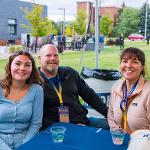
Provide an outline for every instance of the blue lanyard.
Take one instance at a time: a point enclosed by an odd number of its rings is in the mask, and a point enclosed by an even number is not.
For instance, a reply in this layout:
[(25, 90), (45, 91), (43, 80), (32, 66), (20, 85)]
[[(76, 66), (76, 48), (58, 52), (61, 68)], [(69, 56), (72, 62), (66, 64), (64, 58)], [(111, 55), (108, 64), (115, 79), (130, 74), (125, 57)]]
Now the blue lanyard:
[[(131, 89), (129, 93), (127, 93), (127, 90), (126, 81), (124, 81), (123, 88), (123, 98), (121, 102), (120, 103), (120, 107), (123, 112), (126, 111), (126, 110), (128, 106), (128, 97), (132, 94), (135, 89), (137, 85), (138, 81), (136, 81), (136, 82)], [(123, 106), (124, 106), (124, 107), (123, 108)]]

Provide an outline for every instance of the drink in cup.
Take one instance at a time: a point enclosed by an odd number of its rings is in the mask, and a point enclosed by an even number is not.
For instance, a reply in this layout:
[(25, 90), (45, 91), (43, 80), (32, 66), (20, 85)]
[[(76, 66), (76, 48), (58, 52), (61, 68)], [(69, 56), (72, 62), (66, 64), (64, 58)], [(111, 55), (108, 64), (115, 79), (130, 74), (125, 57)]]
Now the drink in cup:
[(117, 129), (110, 129), (110, 131), (112, 138), (114, 144), (117, 145), (121, 145), (122, 144), (124, 140), (125, 132), (123, 129), (119, 128)]
[(52, 135), (53, 140), (55, 143), (59, 143), (63, 142), (65, 134), (66, 128), (62, 126), (53, 126), (55, 127), (51, 127), (50, 130), (50, 131)]

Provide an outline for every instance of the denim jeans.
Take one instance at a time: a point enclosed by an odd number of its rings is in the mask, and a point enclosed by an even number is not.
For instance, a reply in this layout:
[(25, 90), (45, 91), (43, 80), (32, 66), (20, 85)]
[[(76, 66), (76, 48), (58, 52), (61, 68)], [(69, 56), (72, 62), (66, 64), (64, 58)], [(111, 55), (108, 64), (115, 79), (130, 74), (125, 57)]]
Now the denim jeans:
[(0, 150), (14, 150), (18, 148), (22, 143), (23, 145), (23, 139), (24, 139), (26, 135), (26, 130), (25, 132), (13, 134), (6, 134), (0, 133)]
[(108, 123), (107, 118), (99, 118), (93, 117), (89, 117), (90, 123), (91, 128), (92, 127), (101, 128), (107, 130), (109, 130), (109, 126)]

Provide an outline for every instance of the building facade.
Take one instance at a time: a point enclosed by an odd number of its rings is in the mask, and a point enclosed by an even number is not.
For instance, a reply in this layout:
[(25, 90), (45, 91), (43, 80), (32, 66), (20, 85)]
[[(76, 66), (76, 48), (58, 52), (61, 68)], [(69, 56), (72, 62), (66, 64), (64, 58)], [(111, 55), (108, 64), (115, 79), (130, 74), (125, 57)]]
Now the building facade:
[[(83, 2), (77, 2), (77, 15), (80, 9), (81, 11), (81, 9), (85, 11), (86, 13), (87, 19), (88, 17), (87, 22), (87, 31), (90, 25), (94, 25), (95, 23), (95, 7), (94, 7), (92, 2), (87, 2), (89, 1), (85, 2), (85, 1)], [(105, 16), (109, 16), (112, 21), (113, 22), (114, 22), (118, 14), (118, 12), (119, 8), (114, 6), (115, 7), (100, 7), (99, 11), (99, 15), (100, 17)]]
[[(21, 34), (27, 34), (26, 28), (25, 30), (22, 26), (22, 24), (30, 25), (29, 24), (29, 22), (25, 19), (25, 15), (22, 10), (24, 8), (28, 8), (30, 11), (32, 8), (32, 3), (28, 2), (24, 2), (19, 0), (0, 0), (0, 45), (5, 45), (9, 43), (14, 44), (20, 44), (21, 42)], [(47, 6), (44, 6), (44, 8), (43, 17), (47, 17)]]

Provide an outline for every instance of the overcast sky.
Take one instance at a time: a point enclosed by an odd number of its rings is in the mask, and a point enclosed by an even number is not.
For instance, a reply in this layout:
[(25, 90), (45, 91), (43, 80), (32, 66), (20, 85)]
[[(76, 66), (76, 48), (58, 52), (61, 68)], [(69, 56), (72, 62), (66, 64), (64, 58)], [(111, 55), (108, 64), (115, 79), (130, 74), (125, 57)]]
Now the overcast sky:
[[(65, 8), (66, 20), (70, 20), (71, 18), (75, 17), (76, 13), (76, 2), (81, 1), (79, 2), (83, 1), (86, 1), (95, 2), (95, 0), (34, 0), (36, 2), (44, 4), (48, 6), (48, 15), (50, 19), (53, 19), (58, 21), (59, 20), (63, 20), (63, 10), (59, 10), (59, 8)], [(147, 0), (101, 0), (101, 6), (115, 6), (119, 7), (122, 3), (124, 1), (127, 7), (128, 6), (140, 8), (146, 1)], [(33, 0), (23, 0), (24, 1), (28, 1), (33, 2)]]

